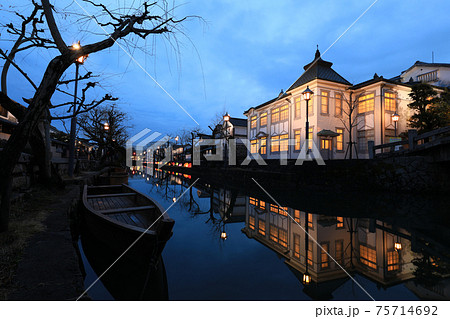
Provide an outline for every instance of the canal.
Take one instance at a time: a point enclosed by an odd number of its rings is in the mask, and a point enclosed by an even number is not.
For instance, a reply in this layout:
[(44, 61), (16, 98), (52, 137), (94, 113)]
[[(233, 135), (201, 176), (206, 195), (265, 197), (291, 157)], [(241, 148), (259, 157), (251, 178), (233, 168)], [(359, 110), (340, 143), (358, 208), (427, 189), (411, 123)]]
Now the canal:
[[(397, 211), (381, 212), (379, 218), (371, 212), (339, 214), (321, 209), (320, 213), (306, 213), (301, 205), (280, 203), (276, 199), (277, 195), (255, 195), (246, 189), (231, 187), (220, 181), (213, 183), (187, 175), (158, 171), (155, 176), (140, 174), (130, 177), (129, 185), (160, 203), (175, 222), (172, 239), (166, 244), (157, 270), (124, 258), (89, 290), (88, 295), (95, 300), (285, 300), (398, 300), (449, 299), (448, 259), (446, 235), (434, 230), (446, 228), (439, 216), (445, 212), (417, 213), (409, 212), (409, 218), (400, 212), (400, 218), (393, 218)], [(97, 245), (94, 239), (84, 234), (78, 244), (86, 274), (84, 286), (89, 287), (116, 257), (107, 253), (107, 248)]]

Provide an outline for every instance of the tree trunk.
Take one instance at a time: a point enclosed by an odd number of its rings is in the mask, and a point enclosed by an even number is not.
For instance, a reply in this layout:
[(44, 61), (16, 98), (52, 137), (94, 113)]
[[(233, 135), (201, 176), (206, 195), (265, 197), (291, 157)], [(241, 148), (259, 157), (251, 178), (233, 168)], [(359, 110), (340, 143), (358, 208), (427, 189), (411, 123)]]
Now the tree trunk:
[(34, 96), (22, 121), (18, 124), (3, 150), (0, 160), (0, 188), (2, 197), (0, 209), (0, 232), (8, 230), (12, 181), (12, 175), (14, 168), (17, 163), (24, 148), (31, 137), (35, 138), (35, 131), (41, 118), (48, 113), (48, 107), (51, 98), (56, 88), (58, 81), (67, 68), (72, 64), (65, 56), (58, 56), (50, 62), (46, 70), (40, 85)]

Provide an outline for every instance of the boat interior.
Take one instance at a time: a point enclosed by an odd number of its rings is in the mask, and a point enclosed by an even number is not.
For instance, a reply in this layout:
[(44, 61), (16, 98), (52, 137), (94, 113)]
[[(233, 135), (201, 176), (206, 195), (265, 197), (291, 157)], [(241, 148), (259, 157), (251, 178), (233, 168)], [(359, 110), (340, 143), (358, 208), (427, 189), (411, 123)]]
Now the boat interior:
[(119, 185), (117, 186), (112, 186), (90, 187), (87, 188), (87, 204), (95, 211), (122, 223), (146, 229), (154, 222), (159, 215), (159, 209), (155, 206), (153, 202), (144, 196), (131, 190), (131, 189), (123, 185)]

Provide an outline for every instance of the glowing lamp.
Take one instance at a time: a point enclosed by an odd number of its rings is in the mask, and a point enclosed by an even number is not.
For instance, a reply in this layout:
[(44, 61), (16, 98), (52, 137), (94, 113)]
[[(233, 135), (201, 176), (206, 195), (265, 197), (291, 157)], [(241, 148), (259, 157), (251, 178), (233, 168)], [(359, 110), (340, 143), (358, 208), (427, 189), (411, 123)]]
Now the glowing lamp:
[(305, 100), (308, 101), (312, 98), (311, 97), (314, 93), (313, 91), (309, 89), (309, 87), (308, 85), (306, 90), (302, 92), (302, 94)]
[(226, 240), (227, 238), (228, 237), (226, 232), (224, 231), (222, 231), (220, 237), (222, 240)]
[(174, 196), (172, 200), (174, 201), (172, 202), (174, 202), (178, 201), (177, 200)]
[(311, 282), (311, 276), (307, 273), (306, 272), (303, 276), (303, 280), (302, 281), (304, 285), (309, 285)]
[(402, 250), (402, 244), (399, 242), (395, 242), (394, 245), (395, 250), (398, 251)]
[(104, 125), (104, 130), (107, 131), (110, 129), (109, 123), (107, 122), (105, 122)]
[(395, 112), (392, 116), (393, 123), (394, 122), (398, 122), (400, 118), (400, 116), (396, 113)]

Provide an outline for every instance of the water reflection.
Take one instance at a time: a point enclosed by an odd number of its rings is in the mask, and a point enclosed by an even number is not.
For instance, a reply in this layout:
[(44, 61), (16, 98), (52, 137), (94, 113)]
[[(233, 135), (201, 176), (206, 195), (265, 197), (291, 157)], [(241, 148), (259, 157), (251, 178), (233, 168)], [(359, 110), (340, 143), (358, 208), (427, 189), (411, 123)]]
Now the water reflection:
[[(340, 299), (334, 295), (350, 279), (345, 271), (353, 276), (360, 275), (375, 283), (381, 289), (388, 289), (401, 283), (421, 299), (450, 299), (450, 284), (448, 264), (447, 246), (433, 239), (433, 234), (423, 232), (409, 227), (410, 223), (404, 218), (359, 218), (329, 214), (312, 214), (303, 211), (301, 207), (280, 207), (267, 198), (248, 196), (246, 190), (210, 184), (201, 180), (195, 184), (196, 190), (190, 189), (189, 195), (181, 199), (181, 203), (191, 215), (210, 215), (206, 223), (211, 225), (218, 238), (224, 239), (234, 235), (227, 232), (227, 224), (244, 222), (243, 232), (250, 240), (254, 240), (269, 248), (282, 258), (287, 267), (295, 276), (306, 294), (313, 299)], [(166, 194), (167, 198), (179, 196), (192, 182), (193, 178), (185, 174), (156, 170), (154, 178), (148, 178), (148, 182)], [(209, 210), (202, 210), (196, 199), (209, 199)], [(385, 220), (396, 220), (390, 224)]]
[[(99, 240), (96, 236), (85, 231), (80, 236), (81, 249), (85, 258), (85, 268), (89, 267), (97, 276), (101, 276), (114, 262), (114, 266), (109, 269), (101, 279), (101, 282), (106, 291), (101, 291), (93, 297), (97, 300), (107, 300), (112, 297), (115, 300), (168, 300), (168, 289), (166, 273), (164, 263), (161, 256), (156, 263), (152, 260), (146, 257), (145, 251), (140, 252), (142, 257), (137, 259), (126, 255), (116, 262), (117, 258), (123, 252), (119, 252), (112, 247)], [(87, 288), (93, 282), (86, 282)]]

